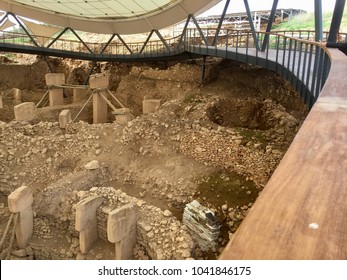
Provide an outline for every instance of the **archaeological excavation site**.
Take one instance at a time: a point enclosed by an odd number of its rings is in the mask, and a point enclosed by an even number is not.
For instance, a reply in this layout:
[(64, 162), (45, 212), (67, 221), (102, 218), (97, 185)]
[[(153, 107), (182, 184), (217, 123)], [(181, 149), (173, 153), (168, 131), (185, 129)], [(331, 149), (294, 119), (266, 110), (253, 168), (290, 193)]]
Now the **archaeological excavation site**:
[[(2, 54), (0, 67), (0, 213), (1, 259), (20, 260), (190, 260), (217, 259), (248, 213), (282, 158), (308, 113), (307, 107), (289, 83), (273, 72), (259, 67), (224, 59), (210, 57), (184, 60), (132, 63), (110, 62), (94, 63), (86, 61), (25, 54)], [(201, 74), (203, 62), (205, 74)]]

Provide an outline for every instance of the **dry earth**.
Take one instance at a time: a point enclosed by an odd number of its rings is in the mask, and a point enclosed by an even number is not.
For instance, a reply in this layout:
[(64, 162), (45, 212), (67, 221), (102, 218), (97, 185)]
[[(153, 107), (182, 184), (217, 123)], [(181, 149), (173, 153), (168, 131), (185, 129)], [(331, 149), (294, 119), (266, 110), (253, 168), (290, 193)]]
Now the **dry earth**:
[[(261, 68), (229, 61), (209, 59), (205, 81), (200, 83), (200, 60), (146, 64), (100, 63), (94, 71), (110, 73), (110, 88), (124, 105), (128, 106), (136, 118), (124, 126), (114, 122), (110, 113), (110, 123), (91, 125), (91, 108), (90, 103), (76, 122), (63, 129), (58, 126), (58, 115), (62, 108), (71, 108), (73, 118), (84, 103), (71, 105), (71, 92), (66, 90), (65, 106), (39, 109), (38, 117), (30, 122), (14, 122), (13, 107), (16, 103), (8, 92), (14, 87), (22, 89), (22, 100), (38, 102), (46, 90), (43, 76), (49, 71), (43, 58), (25, 55), (10, 58), (3, 57), (0, 67), (0, 87), (3, 96), (4, 108), (0, 110), (0, 229), (1, 236), (8, 220), (7, 195), (22, 184), (32, 188), (35, 198), (34, 208), (36, 229), (35, 238), (43, 238), (49, 232), (71, 244), (79, 241), (66, 235), (59, 225), (68, 219), (67, 214), (56, 209), (65, 207), (79, 188), (75, 182), (77, 176), (82, 176), (86, 186), (118, 189), (130, 196), (144, 200), (146, 204), (171, 211), (180, 222), (185, 204), (195, 199), (212, 209), (223, 226), (217, 251), (204, 253), (196, 246), (191, 248), (194, 258), (216, 258), (240, 223), (277, 166), (306, 116), (307, 110), (289, 84), (274, 74)], [(88, 62), (57, 59), (49, 59), (56, 72), (65, 72), (67, 83), (73, 84), (82, 83), (90, 66)], [(161, 99), (162, 105), (156, 114), (142, 115), (142, 100), (147, 99)], [(84, 166), (92, 160), (99, 160), (100, 171), (90, 178), (83, 173)], [(47, 197), (54, 183), (65, 179), (68, 188)], [(71, 245), (75, 249), (61, 253), (63, 259), (76, 258), (79, 250)], [(112, 258), (111, 255), (96, 250), (88, 258)], [(134, 258), (144, 258), (143, 249), (136, 247)], [(59, 249), (59, 242), (48, 245)]]

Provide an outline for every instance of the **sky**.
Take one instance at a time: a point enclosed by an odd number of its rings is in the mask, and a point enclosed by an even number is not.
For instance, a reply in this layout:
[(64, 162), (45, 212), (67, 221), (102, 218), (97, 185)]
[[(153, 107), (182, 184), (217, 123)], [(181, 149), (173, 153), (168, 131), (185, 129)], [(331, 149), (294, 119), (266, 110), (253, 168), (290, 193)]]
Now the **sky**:
[[(300, 9), (308, 11), (314, 11), (314, 0), (279, 0), (277, 8), (285, 8)], [(271, 10), (272, 6), (273, 0), (248, 0), (249, 5), (251, 10), (255, 11), (260, 10)], [(245, 12), (244, 4), (244, 0), (231, 0), (229, 6), (227, 13), (241, 12)], [(226, 0), (222, 0), (219, 4), (202, 14), (204, 16), (221, 14), (225, 6)], [(333, 11), (335, 4), (335, 0), (322, 0), (322, 7), (323, 11)]]

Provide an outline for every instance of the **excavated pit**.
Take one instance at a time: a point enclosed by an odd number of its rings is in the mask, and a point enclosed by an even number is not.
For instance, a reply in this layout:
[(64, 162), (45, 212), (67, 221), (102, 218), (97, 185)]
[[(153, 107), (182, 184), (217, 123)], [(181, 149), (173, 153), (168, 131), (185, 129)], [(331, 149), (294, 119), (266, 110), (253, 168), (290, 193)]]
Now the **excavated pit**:
[(275, 124), (268, 114), (265, 108), (264, 102), (256, 99), (249, 99), (243, 100), (231, 98), (227, 99), (220, 100), (207, 109), (207, 115), (210, 120), (215, 123), (222, 126), (229, 127), (240, 127), (244, 128), (253, 129), (266, 130), (274, 127)]
[[(34, 192), (35, 231), (32, 247), (37, 259), (53, 258), (68, 259), (84, 258), (89, 259), (104, 259), (113, 258), (113, 252), (103, 253), (101, 248), (113, 248), (105, 240), (105, 215), (109, 206), (122, 205), (133, 200), (142, 213), (153, 213), (153, 217), (142, 217), (151, 227), (147, 233), (152, 239), (137, 245), (134, 250), (134, 259), (163, 258), (179, 258), (216, 259), (249, 210), (284, 154), (308, 112), (297, 94), (290, 89), (288, 84), (272, 73), (249, 65), (215, 59), (208, 64), (205, 83), (200, 83), (200, 61), (141, 64), (102, 63), (97, 65), (96, 70), (110, 74), (110, 88), (124, 105), (129, 108), (136, 118), (126, 124), (117, 124), (111, 114), (108, 123), (91, 125), (91, 105), (84, 111), (76, 122), (61, 130), (58, 125), (58, 116), (61, 110), (70, 108), (74, 117), (84, 103), (72, 104), (72, 93), (66, 90), (64, 106), (40, 108), (37, 118), (28, 122), (13, 122), (13, 106), (17, 103), (8, 93), (12, 87), (21, 87), (24, 101), (38, 102), (45, 91), (44, 74), (49, 72), (40, 58), (23, 57), (31, 62), (17, 67), (9, 60), (4, 60), (0, 70), (5, 74), (0, 82), (5, 107), (0, 112), (1, 129), (0, 148), (0, 210), (4, 218), (0, 225), (0, 234), (4, 230), (9, 214), (6, 198), (9, 193), (22, 185), (28, 185)], [(184, 206), (195, 199), (215, 212), (218, 222), (222, 224), (222, 231), (216, 251), (202, 252), (186, 233), (186, 229), (181, 223)], [(81, 256), (78, 245), (78, 234), (74, 228), (74, 206), (80, 199), (97, 194), (108, 197), (100, 213), (100, 241), (91, 253)], [(68, 83), (80, 84), (90, 65), (86, 62), (58, 59), (53, 59), (57, 72), (65, 73)], [(77, 176), (91, 160), (97, 160), (100, 164), (99, 174), (87, 184), (76, 185)], [(156, 113), (142, 116), (142, 103), (143, 99), (160, 99), (162, 104)], [(58, 194), (54, 196), (51, 187), (61, 180), (65, 181)], [(65, 247), (61, 249), (50, 233), (56, 233)], [(166, 250), (165, 245), (173, 243), (175, 250)], [(17, 77), (10, 73), (19, 68)], [(57, 210), (46, 213), (54, 205)], [(146, 227), (142, 226), (141, 231), (147, 231)], [(36, 72), (27, 71), (34, 68)]]

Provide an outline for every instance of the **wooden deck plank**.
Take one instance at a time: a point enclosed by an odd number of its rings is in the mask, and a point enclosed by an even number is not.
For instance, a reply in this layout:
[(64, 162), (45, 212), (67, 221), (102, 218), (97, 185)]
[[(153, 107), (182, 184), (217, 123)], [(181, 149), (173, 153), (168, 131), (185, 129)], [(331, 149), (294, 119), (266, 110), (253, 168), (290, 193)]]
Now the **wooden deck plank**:
[[(347, 81), (345, 77), (337, 83), (327, 83), (323, 89), (322, 96), (314, 106), (284, 157), (268, 183), (238, 230), (221, 255), (221, 259), (347, 259), (347, 114), (346, 95)], [(340, 54), (333, 52), (333, 58), (337, 55), (339, 60), (333, 63), (329, 79), (347, 65), (347, 57), (340, 58)]]

